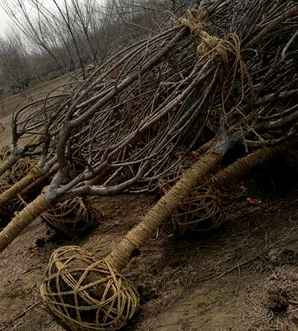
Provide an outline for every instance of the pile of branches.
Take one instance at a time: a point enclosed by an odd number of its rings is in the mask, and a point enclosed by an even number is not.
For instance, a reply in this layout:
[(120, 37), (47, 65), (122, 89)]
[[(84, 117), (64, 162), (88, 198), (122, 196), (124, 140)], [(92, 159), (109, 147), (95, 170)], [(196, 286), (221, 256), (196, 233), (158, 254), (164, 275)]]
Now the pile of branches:
[(38, 172), (23, 182), (25, 186), (47, 173), (51, 175), (51, 181), (46, 190), (22, 211), (0, 235), (0, 249), (5, 248), (25, 226), (59, 199), (90, 195), (110, 195), (122, 192), (152, 192), (160, 189), (160, 180), (167, 181), (169, 186), (176, 182), (187, 163), (189, 153), (198, 149), (204, 151), (216, 149), (218, 170), (225, 152), (236, 142), (241, 142), (247, 154), (265, 146), (274, 146), (297, 139), (298, 99), (297, 49), (298, 43), (298, 10), (296, 1), (242, 0), (210, 1), (205, 1), (203, 6), (189, 10), (159, 34), (121, 50), (77, 85), (68, 93), (46, 99), (45, 117), (35, 125), (35, 116), (30, 116), (24, 121), (14, 117), (15, 132), (32, 133), (38, 127), (39, 142), (30, 145), (38, 157)]
[(66, 169), (68, 165), (66, 160), (81, 171), (82, 167), (94, 169), (106, 162), (106, 174), (100, 179), (104, 185), (119, 185), (129, 180), (129, 191), (157, 189), (157, 181), (162, 175), (177, 171), (182, 154), (201, 146), (223, 129), (227, 135), (242, 140), (247, 149), (278, 143), (296, 134), (295, 119), (297, 107), (297, 76), (290, 81), (286, 78), (296, 71), (296, 29), (295, 2), (277, 3), (273, 6), (266, 1), (246, 2), (233, 2), (234, 19), (230, 20), (232, 2), (213, 2), (203, 9), (193, 10), (174, 27), (159, 35), (122, 51), (95, 72), (75, 93), (68, 111), (67, 138), (59, 143), (58, 163)]

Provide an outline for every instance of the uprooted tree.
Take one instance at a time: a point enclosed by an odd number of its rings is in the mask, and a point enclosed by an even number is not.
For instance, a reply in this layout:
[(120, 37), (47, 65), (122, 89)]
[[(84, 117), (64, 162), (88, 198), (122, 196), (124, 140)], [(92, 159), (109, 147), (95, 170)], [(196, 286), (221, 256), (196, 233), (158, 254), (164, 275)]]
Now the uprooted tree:
[[(186, 171), (176, 183), (145, 216), (143, 220), (124, 237), (111, 253), (101, 260), (97, 260), (94, 256), (78, 247), (62, 247), (55, 251), (51, 257), (44, 282), (41, 287), (41, 296), (51, 312), (64, 325), (73, 330), (117, 330), (123, 327), (133, 316), (139, 304), (139, 296), (131, 284), (121, 275), (121, 271), (128, 263), (134, 251), (142, 246), (166, 219), (179, 207), (179, 203), (189, 196), (198, 185), (204, 183), (212, 172), (216, 170), (220, 161), (229, 145), (228, 139), (241, 139), (248, 148), (274, 144), (274, 147), (260, 149), (218, 173), (208, 185), (215, 186), (238, 180), (248, 173), (253, 166), (262, 159), (270, 159), (273, 155), (291, 147), (292, 143), (297, 144), (296, 130), (297, 126), (297, 69), (294, 75), (294, 84), (288, 90), (287, 79), (283, 74), (286, 67), (292, 67), (297, 48), (297, 31), (292, 31), (280, 48), (283, 32), (290, 28), (289, 21), (298, 15), (298, 9), (294, 2), (281, 2), (273, 7), (270, 1), (253, 1), (241, 3), (238, 8), (230, 8), (236, 2), (218, 2), (217, 13), (220, 17), (233, 9), (236, 27), (243, 26), (250, 29), (251, 39), (233, 26), (236, 30), (232, 36), (228, 34), (221, 38), (212, 36), (203, 30), (201, 21), (194, 20), (193, 14), (183, 21), (201, 41), (198, 48), (199, 58), (205, 58), (207, 64), (211, 57), (212, 72), (220, 72), (220, 66), (227, 66), (233, 73), (232, 80), (220, 80), (216, 75), (216, 82), (223, 85), (208, 103), (209, 109), (215, 108), (223, 122), (223, 134), (214, 137), (208, 152), (199, 159), (190, 169)], [(253, 50), (262, 58), (266, 65), (261, 61), (258, 66), (248, 54)], [(233, 88), (238, 88), (238, 98), (231, 98)], [(271, 45), (271, 58), (268, 62), (267, 45)], [(257, 45), (258, 49), (246, 49)], [(219, 101), (221, 108), (215, 107)], [(282, 80), (283, 88), (278, 85)], [(277, 41), (271, 36), (278, 36)], [(237, 76), (242, 78), (237, 83)], [(212, 93), (207, 89), (206, 94)], [(283, 28), (279, 31), (278, 26)]]
[[(228, 147), (235, 141), (241, 141), (249, 149), (254, 149), (267, 145), (274, 145), (296, 138), (298, 110), (297, 103), (297, 31), (297, 6), (294, 1), (278, 2), (273, 5), (267, 1), (258, 0), (233, 6), (233, 20), (229, 19), (231, 8), (231, 1), (211, 1), (203, 7), (189, 11), (176, 24), (150, 39), (139, 42), (118, 52), (75, 88), (73, 94), (56, 106), (59, 123), (44, 148), (40, 158), (44, 167), (54, 169), (52, 180), (46, 190), (19, 213), (0, 234), (1, 251), (31, 222), (48, 208), (50, 204), (62, 197), (82, 195), (109, 195), (124, 191), (141, 191), (153, 189), (161, 176), (175, 170), (182, 161), (178, 151), (195, 149), (206, 143), (211, 149), (223, 138)], [(224, 153), (217, 153), (217, 164), (219, 165)], [(290, 73), (293, 80), (287, 80)]]

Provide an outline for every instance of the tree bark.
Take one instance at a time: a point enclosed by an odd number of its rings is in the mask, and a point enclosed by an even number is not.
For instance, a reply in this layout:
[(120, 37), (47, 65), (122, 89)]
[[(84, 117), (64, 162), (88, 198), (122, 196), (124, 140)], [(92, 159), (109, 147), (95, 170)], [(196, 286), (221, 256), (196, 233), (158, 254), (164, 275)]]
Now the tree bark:
[(0, 236), (0, 252), (2, 252), (26, 227), (40, 215), (48, 208), (50, 203), (44, 194), (41, 194), (14, 217), (10, 223), (1, 231)]
[(15, 197), (20, 193), (27, 187), (30, 185), (41, 176), (41, 173), (35, 169), (29, 173), (19, 181), (13, 185), (7, 190), (0, 194), (0, 207)]
[(144, 244), (147, 240), (151, 238), (163, 221), (165, 221), (180, 205), (185, 198), (190, 195), (193, 190), (196, 186), (205, 182), (208, 180), (208, 175), (216, 168), (223, 158), (224, 152), (222, 153), (211, 151), (199, 159), (191, 168), (186, 171), (178, 182), (159, 200), (155, 206), (151, 208), (144, 218), (142, 222), (131, 230), (125, 237), (106, 258), (106, 261), (119, 271), (127, 265), (134, 251)]

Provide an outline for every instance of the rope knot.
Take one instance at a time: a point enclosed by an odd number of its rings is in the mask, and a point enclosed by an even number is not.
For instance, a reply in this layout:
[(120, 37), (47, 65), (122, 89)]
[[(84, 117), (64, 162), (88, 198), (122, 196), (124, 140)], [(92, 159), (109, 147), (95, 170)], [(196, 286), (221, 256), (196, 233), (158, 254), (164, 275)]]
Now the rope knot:
[(212, 56), (214, 57), (218, 56), (226, 65), (229, 60), (229, 54), (237, 54), (240, 47), (240, 42), (239, 38), (236, 33), (231, 33), (222, 38), (212, 35), (208, 33), (206, 28), (208, 16), (207, 10), (201, 8), (195, 9), (187, 10), (184, 17), (178, 18), (178, 23), (182, 26), (189, 28), (192, 34), (197, 41), (197, 57), (208, 57)]
[(178, 24), (185, 27), (189, 28), (192, 34), (198, 37), (200, 37), (200, 33), (203, 29), (208, 17), (208, 11), (204, 9), (200, 8), (198, 9), (193, 9), (189, 10), (189, 8), (185, 13), (185, 17), (182, 17), (178, 19)]

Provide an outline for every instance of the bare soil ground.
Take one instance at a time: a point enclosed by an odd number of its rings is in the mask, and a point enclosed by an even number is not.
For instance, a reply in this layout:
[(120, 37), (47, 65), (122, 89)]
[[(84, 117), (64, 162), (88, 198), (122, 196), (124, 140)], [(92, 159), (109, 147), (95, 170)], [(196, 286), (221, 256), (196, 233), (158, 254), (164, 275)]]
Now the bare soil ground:
[(0, 145), (4, 145), (8, 143), (9, 136), (8, 133), (10, 129), (10, 118), (11, 114), (24, 104), (32, 102), (39, 99), (43, 97), (48, 93), (54, 90), (58, 87), (71, 81), (71, 75), (65, 75), (49, 81), (43, 82), (37, 84), (33, 87), (25, 90), (24, 92), (6, 97), (1, 95), (0, 100)]
[[(168, 229), (161, 229), (157, 237), (153, 239), (145, 246), (140, 255), (133, 260), (125, 271), (125, 275), (135, 284), (142, 296), (141, 310), (125, 330), (197, 331), (232, 330), (298, 330), (297, 318), (293, 311), (297, 310), (298, 302), (293, 300), (291, 304), (291, 313), (284, 312), (275, 314), (266, 305), (266, 286), (269, 276), (280, 270), (286, 271), (294, 268), (294, 272), (298, 271), (298, 212), (297, 208), (298, 198), (297, 191), (285, 199), (268, 202), (263, 202), (261, 206), (250, 206), (247, 201), (239, 204), (239, 216), (235, 217), (213, 233), (196, 235), (180, 238), (173, 236)], [(30, 226), (6, 251), (1, 254), (0, 267), (0, 330), (42, 330), (46, 331), (63, 330), (44, 309), (39, 297), (39, 288), (50, 253), (60, 245), (71, 244), (78, 244), (100, 257), (105, 255), (112, 247), (112, 242), (116, 242), (135, 224), (155, 200), (153, 196), (123, 196), (101, 199), (94, 202), (95, 207), (103, 213), (104, 217), (99, 216), (99, 224), (96, 230), (81, 242), (52, 241), (48, 235), (46, 226), (39, 220)], [(37, 245), (37, 239), (45, 239), (45, 246)]]
[[(142, 249), (141, 254), (133, 259), (124, 273), (129, 280), (133, 282), (141, 294), (142, 302), (140, 311), (124, 330), (129, 331), (256, 331), (285, 331), (298, 330), (298, 297), (293, 289), (294, 285), (285, 285), (287, 290), (276, 288), (281, 273), (287, 281), (287, 273), (298, 274), (298, 189), (294, 189), (284, 198), (262, 199), (261, 203), (255, 205), (244, 199), (237, 204), (237, 210), (222, 227), (210, 233), (198, 233), (181, 237), (174, 236), (169, 225), (161, 229), (151, 241)], [(37, 331), (59, 331), (63, 330), (44, 309), (39, 296), (39, 288), (48, 259), (52, 251), (59, 246), (69, 244), (79, 244), (99, 257), (104, 256), (112, 247), (140, 218), (155, 201), (157, 197), (146, 195), (137, 196), (129, 195), (122, 195), (116, 197), (93, 200), (93, 204), (98, 210), (98, 227), (91, 234), (79, 241), (53, 240), (46, 226), (41, 220), (37, 220), (0, 255), (0, 330)], [(285, 307), (267, 296), (271, 286), (278, 295), (277, 301), (284, 296), (291, 298)], [(2, 144), (7, 134), (3, 133), (0, 137)]]

